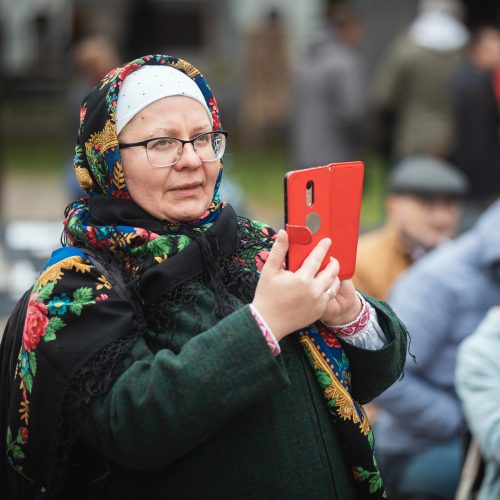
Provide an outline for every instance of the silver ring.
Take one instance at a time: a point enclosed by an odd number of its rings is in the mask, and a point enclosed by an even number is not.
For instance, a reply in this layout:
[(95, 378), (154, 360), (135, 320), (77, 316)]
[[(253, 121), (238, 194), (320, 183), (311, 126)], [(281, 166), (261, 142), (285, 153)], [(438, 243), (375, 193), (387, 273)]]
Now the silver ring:
[(328, 295), (328, 299), (329, 301), (333, 299), (334, 295), (331, 289), (329, 288), (324, 292)]

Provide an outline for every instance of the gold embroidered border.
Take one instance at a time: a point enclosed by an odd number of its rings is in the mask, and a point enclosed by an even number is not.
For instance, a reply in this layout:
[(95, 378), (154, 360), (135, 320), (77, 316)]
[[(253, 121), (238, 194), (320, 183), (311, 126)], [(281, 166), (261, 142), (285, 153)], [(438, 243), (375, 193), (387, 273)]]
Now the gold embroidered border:
[(201, 74), (199, 70), (186, 61), (182, 59), (178, 59), (178, 61), (174, 63), (171, 64), (171, 66), (177, 69), (180, 69), (186, 73), (190, 78), (194, 79), (196, 76)]
[(361, 409), (364, 418), (360, 419), (355, 407), (355, 404), (350, 394), (341, 383), (338, 379), (330, 366), (323, 357), (311, 339), (307, 335), (302, 335), (299, 339), (300, 343), (304, 346), (311, 355), (313, 359), (313, 368), (327, 372), (333, 382), (323, 391), (325, 396), (329, 400), (335, 400), (335, 405), (341, 418), (345, 420), (351, 420), (356, 424), (358, 424), (363, 435), (368, 435), (370, 428), (369, 422), (363, 409)]
[(123, 168), (121, 162), (115, 162), (115, 164), (113, 168), (113, 184), (115, 185), (118, 190), (122, 190), (126, 188), (126, 183)]
[(93, 186), (93, 182), (91, 177), (87, 170), (83, 168), (77, 166), (75, 169), (76, 176), (78, 181), (80, 185), (83, 190), (91, 189)]
[(100, 132), (95, 133), (91, 135), (90, 140), (86, 143), (86, 147), (94, 150), (98, 150), (103, 155), (107, 150), (111, 148), (118, 147), (118, 140), (116, 132), (116, 128), (111, 122), (111, 120), (107, 120), (104, 129)]
[(58, 262), (47, 268), (40, 276), (37, 281), (38, 283), (39, 289), (43, 286), (50, 282), (59, 280), (63, 275), (62, 269), (69, 270), (74, 269), (78, 272), (84, 273), (90, 271), (93, 265), (85, 264), (83, 258), (78, 256), (72, 256)]

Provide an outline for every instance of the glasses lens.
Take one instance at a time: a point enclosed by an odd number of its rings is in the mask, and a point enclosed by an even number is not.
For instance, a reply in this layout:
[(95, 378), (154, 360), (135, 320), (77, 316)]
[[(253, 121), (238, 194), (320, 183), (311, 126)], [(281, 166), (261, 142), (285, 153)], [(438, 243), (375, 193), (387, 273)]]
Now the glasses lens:
[(206, 162), (218, 160), (223, 156), (225, 148), (226, 138), (224, 134), (217, 132), (212, 132), (210, 133), (203, 134), (196, 138), (194, 142), (194, 148), (201, 160)]
[[(164, 137), (150, 141), (147, 145), (147, 154), (150, 164), (155, 167), (162, 167), (174, 165), (180, 160), (183, 148), (183, 143), (179, 140), (175, 138)], [(215, 161), (219, 159), (223, 156), (226, 142), (226, 138), (224, 134), (216, 132), (202, 134), (194, 139), (193, 147), (200, 159), (205, 162)]]
[(174, 138), (170, 138), (161, 138), (151, 141), (147, 144), (147, 153), (149, 161), (152, 166), (157, 166), (159, 167), (172, 165), (178, 162), (181, 156), (182, 148), (182, 143), (178, 140)]

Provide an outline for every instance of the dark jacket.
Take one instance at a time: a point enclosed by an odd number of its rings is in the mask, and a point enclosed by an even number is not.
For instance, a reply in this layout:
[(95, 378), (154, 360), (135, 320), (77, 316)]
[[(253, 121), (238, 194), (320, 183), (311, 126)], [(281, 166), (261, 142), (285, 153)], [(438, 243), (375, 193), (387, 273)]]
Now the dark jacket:
[[(157, 336), (151, 334), (137, 342), (132, 351), (132, 359), (123, 366), (122, 373), (108, 394), (94, 403), (91, 413), (83, 418), (84, 431), (80, 439), (109, 458), (110, 473), (103, 498), (109, 499), (218, 498), (301, 498), (342, 499), (355, 498), (350, 472), (347, 468), (340, 443), (319, 386), (299, 344), (293, 334), (281, 342), (282, 354), (274, 359), (247, 305), (215, 324), (211, 312), (212, 304), (207, 300), (199, 312), (192, 304), (184, 304), (177, 330)], [(379, 320), (391, 342), (380, 351), (366, 351), (344, 344), (351, 364), (354, 395), (361, 403), (370, 400), (400, 376), (405, 353), (404, 336), (396, 317), (378, 308)], [(193, 339), (198, 314), (207, 329)], [(200, 298), (206, 291), (199, 287)]]
[(463, 66), (454, 79), (453, 93), (455, 109), (456, 142), (454, 152), (454, 160), (457, 166), (462, 170), (469, 180), (469, 198), (480, 200), (492, 199), (500, 194), (500, 141), (499, 137), (500, 119), (500, 112), (495, 98), (493, 86), (493, 75), (489, 72), (481, 71), (469, 63)]
[[(29, 395), (29, 440), (23, 428), (13, 427), (12, 457), (25, 469), (42, 469), (53, 455), (41, 449), (57, 440), (56, 450), (69, 452), (56, 421), (63, 415), (73, 424), (77, 442), (71, 450), (65, 493), (48, 496), (42, 493), (37, 498), (105, 499), (224, 498), (356, 498), (352, 476), (337, 429), (315, 375), (295, 333), (280, 342), (282, 353), (275, 359), (248, 307), (249, 298), (240, 292), (246, 286), (251, 296), (255, 285), (246, 281), (247, 271), (221, 291), (206, 277), (204, 259), (194, 258), (198, 247), (192, 243), (185, 250), (146, 270), (138, 281), (144, 303), (142, 319), (128, 296), (120, 292), (121, 284), (95, 263), (91, 266), (79, 249), (65, 248), (57, 252), (37, 281), (40, 287), (29, 303), (28, 317), (38, 325), (48, 320), (41, 337), (31, 336), (23, 340), (36, 355), (36, 365), (29, 359), (29, 374), (36, 370), (36, 377)], [(386, 304), (373, 301), (388, 344), (379, 351), (367, 351), (345, 343), (344, 351), (350, 363), (352, 397), (364, 404), (379, 394), (398, 378), (404, 365), (406, 342), (405, 329)], [(225, 239), (214, 246), (229, 258), (217, 261), (218, 266), (232, 265), (236, 254), (225, 252)], [(231, 310), (220, 312), (220, 296), (225, 293)], [(72, 384), (63, 385), (60, 366), (69, 374)], [(15, 400), (10, 409), (17, 415), (19, 406)], [(124, 355), (118, 361), (114, 352), (122, 350)], [(72, 417), (67, 414), (68, 404), (73, 404)], [(53, 484), (63, 485), (62, 479), (55, 477)], [(100, 349), (92, 351), (98, 342), (105, 342)], [(216, 231), (207, 235), (209, 246)], [(88, 403), (74, 407), (75, 400)], [(45, 476), (54, 477), (48, 469)]]

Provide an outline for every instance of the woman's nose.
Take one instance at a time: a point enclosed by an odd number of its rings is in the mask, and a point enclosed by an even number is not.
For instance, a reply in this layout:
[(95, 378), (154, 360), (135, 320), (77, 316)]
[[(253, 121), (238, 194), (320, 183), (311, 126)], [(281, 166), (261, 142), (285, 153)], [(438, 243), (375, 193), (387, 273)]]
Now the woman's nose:
[(186, 168), (198, 168), (202, 165), (202, 161), (194, 149), (193, 145), (189, 143), (183, 145), (183, 147), (181, 152), (181, 156), (178, 162), (173, 167), (179, 170)]

